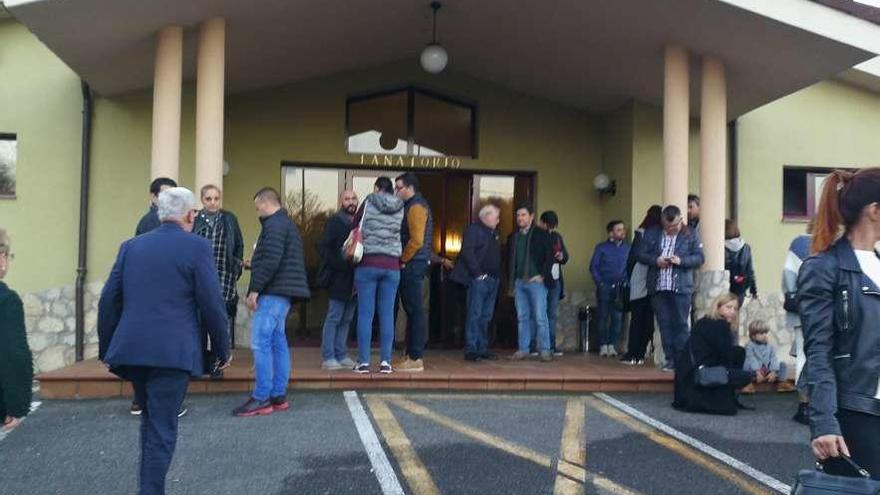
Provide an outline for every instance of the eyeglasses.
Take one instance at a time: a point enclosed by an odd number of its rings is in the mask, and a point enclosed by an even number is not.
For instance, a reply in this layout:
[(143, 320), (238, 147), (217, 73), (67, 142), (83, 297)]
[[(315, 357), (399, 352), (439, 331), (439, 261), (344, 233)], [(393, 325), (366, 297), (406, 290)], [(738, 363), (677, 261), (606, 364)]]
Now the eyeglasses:
[(11, 252), (2, 252), (4, 253), (0, 253), (0, 255), (4, 255), (10, 260), (14, 260), (15, 258), (15, 254)]

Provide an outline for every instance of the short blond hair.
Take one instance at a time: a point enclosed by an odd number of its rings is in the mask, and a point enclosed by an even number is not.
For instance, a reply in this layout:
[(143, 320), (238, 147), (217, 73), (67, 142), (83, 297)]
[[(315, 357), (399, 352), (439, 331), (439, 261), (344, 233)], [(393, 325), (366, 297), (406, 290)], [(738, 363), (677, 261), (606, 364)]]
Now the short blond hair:
[(770, 329), (769, 325), (763, 320), (758, 319), (751, 322), (748, 327), (748, 333), (750, 338), (754, 337), (757, 334), (769, 333)]
[(4, 228), (0, 228), (0, 254), (9, 253), (11, 249), (11, 241), (9, 236), (7, 232)]

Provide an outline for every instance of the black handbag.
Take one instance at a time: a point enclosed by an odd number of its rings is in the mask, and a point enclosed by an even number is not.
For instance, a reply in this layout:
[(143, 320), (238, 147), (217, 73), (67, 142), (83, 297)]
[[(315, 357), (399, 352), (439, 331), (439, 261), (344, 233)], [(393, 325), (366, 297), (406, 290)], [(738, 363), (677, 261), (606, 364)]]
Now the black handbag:
[[(699, 365), (694, 371), (694, 379), (696, 384), (703, 387), (710, 388), (725, 386), (729, 384), (730, 380), (728, 368), (723, 366), (711, 366)], [(688, 344), (688, 351), (690, 355), (692, 365), (696, 365), (696, 361), (690, 348), (690, 344)]]
[(841, 459), (845, 460), (853, 469), (858, 477), (831, 475), (824, 472), (824, 465), (817, 461), (815, 470), (803, 470), (798, 474), (797, 479), (791, 491), (791, 495), (821, 495), (840, 494), (863, 495), (880, 495), (880, 481), (872, 479), (870, 473), (848, 457), (842, 455)]
[(798, 303), (798, 297), (797, 292), (786, 292), (784, 295), (784, 301), (783, 306), (785, 311), (796, 314), (799, 312)]
[(630, 284), (629, 279), (625, 279), (614, 285), (614, 304), (615, 308), (621, 311), (630, 311), (631, 307), (630, 300)]

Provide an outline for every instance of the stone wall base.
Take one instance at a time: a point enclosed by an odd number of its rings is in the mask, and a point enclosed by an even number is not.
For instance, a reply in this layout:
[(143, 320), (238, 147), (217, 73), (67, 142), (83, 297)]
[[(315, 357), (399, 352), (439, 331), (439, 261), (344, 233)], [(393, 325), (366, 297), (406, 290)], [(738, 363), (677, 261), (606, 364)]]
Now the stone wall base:
[[(33, 354), (35, 374), (51, 371), (75, 363), (75, 290), (74, 286), (61, 287), (21, 295), (23, 301), (28, 344)], [(94, 282), (85, 285), (85, 358), (89, 359), (98, 356), (97, 318), (97, 308), (103, 282)]]

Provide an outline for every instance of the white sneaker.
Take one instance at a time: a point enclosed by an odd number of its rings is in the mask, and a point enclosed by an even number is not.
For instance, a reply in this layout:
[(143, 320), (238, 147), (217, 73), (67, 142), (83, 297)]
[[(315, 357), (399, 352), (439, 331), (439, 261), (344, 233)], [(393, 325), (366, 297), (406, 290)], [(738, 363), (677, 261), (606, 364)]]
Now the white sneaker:
[(614, 346), (609, 344), (607, 352), (609, 357), (614, 357), (618, 356), (618, 354)]
[(322, 362), (322, 369), (332, 371), (344, 369), (340, 362), (334, 359), (330, 359)]
[(339, 361), (339, 363), (344, 369), (348, 369), (352, 368), (356, 364), (353, 360), (348, 357), (345, 358)]
[(608, 355), (608, 346), (606, 345), (601, 345), (600, 347), (599, 356), (602, 357), (607, 357)]

